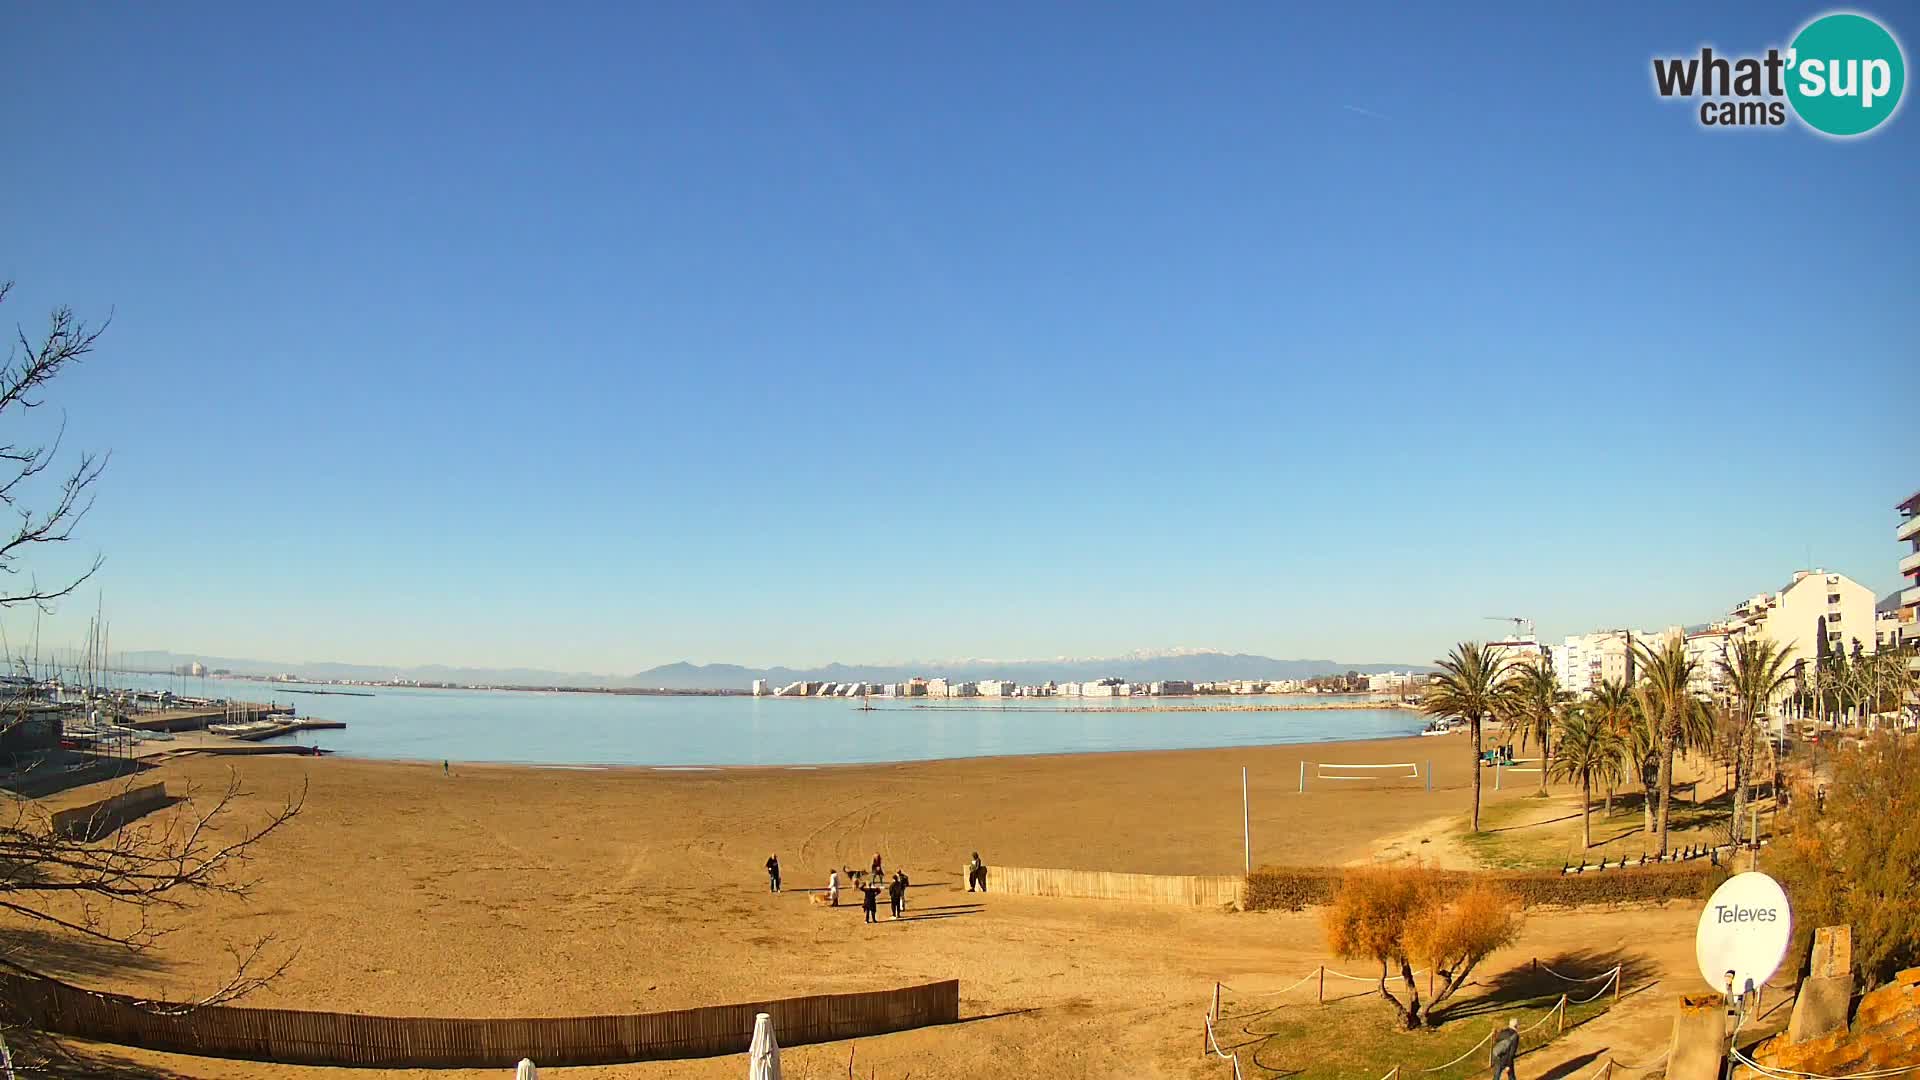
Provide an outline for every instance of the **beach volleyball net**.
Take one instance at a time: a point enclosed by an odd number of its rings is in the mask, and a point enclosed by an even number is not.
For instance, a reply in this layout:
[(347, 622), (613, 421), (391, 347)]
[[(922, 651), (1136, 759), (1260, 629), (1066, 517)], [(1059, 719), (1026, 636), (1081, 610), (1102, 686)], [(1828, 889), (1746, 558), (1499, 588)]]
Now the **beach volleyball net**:
[(1430, 789), (1431, 777), (1428, 763), (1416, 762), (1389, 763), (1347, 762), (1301, 762), (1299, 791), (1303, 793), (1318, 783), (1409, 786), (1424, 784)]

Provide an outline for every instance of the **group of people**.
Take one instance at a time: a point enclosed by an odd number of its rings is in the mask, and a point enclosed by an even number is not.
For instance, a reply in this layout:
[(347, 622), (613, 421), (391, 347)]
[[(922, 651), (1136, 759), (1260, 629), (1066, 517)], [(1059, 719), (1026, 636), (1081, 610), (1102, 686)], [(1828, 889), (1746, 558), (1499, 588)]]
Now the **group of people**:
[[(861, 890), (866, 923), (879, 922), (877, 914), (879, 894), (883, 887), (889, 895), (891, 918), (903, 918), (910, 880), (904, 870), (896, 870), (890, 878), (885, 875), (882, 855), (875, 853), (869, 870), (863, 876), (845, 868), (831, 870), (825, 893), (831, 906), (838, 907), (843, 882)], [(977, 851), (966, 869), (968, 892), (987, 890), (987, 870)], [(768, 875), (770, 892), (781, 892), (781, 871), (777, 854), (770, 854), (765, 866)]]
[(894, 919), (900, 919), (905, 909), (906, 893), (910, 881), (904, 870), (896, 870), (890, 879), (885, 877), (883, 859), (876, 852), (869, 871), (863, 877), (843, 868), (831, 870), (826, 892), (831, 906), (838, 906), (843, 873), (849, 882), (861, 891), (866, 923), (877, 922), (878, 899), (883, 879), (889, 896), (891, 914)]

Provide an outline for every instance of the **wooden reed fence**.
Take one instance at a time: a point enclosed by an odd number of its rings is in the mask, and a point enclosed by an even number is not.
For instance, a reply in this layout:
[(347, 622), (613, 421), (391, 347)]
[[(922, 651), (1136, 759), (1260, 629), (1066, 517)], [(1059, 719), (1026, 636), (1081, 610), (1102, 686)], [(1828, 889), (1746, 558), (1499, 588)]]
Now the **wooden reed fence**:
[(525, 1056), (544, 1066), (587, 1066), (744, 1053), (749, 1047), (756, 1013), (770, 1013), (781, 1045), (800, 1045), (880, 1034), (958, 1021), (958, 981), (952, 980), (890, 990), (809, 996), (645, 1014), (577, 1017), (474, 1019), (377, 1016), (226, 1006), (189, 1009), (77, 988), (52, 979), (0, 973), (0, 994), (15, 1019), (40, 1030), (165, 1052), (304, 1065), (391, 1068), (512, 1068)]
[(1244, 878), (1227, 875), (1161, 875), (989, 865), (988, 870), (988, 889), (1012, 895), (1099, 899), (1155, 904), (1203, 907), (1241, 906)]

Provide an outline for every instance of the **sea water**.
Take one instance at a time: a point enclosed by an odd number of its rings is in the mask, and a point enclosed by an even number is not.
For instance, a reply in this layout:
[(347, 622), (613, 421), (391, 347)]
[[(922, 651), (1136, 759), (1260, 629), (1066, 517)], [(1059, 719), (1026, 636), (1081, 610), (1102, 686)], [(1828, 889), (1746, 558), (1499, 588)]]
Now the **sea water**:
[[(1385, 738), (1415, 734), (1424, 724), (1418, 713), (1388, 708), (1151, 711), (1150, 705), (1298, 705), (1303, 699), (1240, 697), (1128, 699), (873, 699), (870, 711), (857, 699), (621, 695), (567, 692), (318, 687), (222, 679), (118, 676), (114, 683), (181, 694), (293, 705), (299, 715), (345, 722), (346, 729), (305, 732), (292, 738), (350, 757), (567, 765), (645, 765), (676, 768), (739, 765), (834, 765), (983, 756), (1204, 748)], [(318, 689), (350, 690), (358, 696), (293, 692)]]

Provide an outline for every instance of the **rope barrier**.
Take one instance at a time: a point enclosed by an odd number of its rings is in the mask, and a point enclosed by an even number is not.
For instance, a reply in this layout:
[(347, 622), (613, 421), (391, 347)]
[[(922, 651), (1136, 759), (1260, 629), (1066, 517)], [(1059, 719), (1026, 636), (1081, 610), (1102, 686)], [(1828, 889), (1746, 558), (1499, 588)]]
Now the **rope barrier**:
[(1599, 975), (1584, 978), (1568, 976), (1556, 971), (1546, 964), (1537, 964), (1540, 969), (1555, 977), (1568, 982), (1594, 982), (1611, 978), (1619, 970), (1619, 966)]
[(1731, 1050), (1731, 1056), (1737, 1061), (1763, 1075), (1784, 1080), (1868, 1080), (1872, 1078), (1899, 1076), (1920, 1072), (1920, 1064), (1890, 1069), (1866, 1071), (1835, 1076), (1803, 1071), (1771, 1068), (1759, 1064), (1736, 1047)]
[[(1332, 976), (1358, 982), (1379, 982), (1382, 976), (1373, 976), (1361, 977), (1349, 975), (1329, 969), (1325, 973)], [(1413, 972), (1415, 977), (1427, 973), (1427, 969), (1419, 969)]]
[(1238, 1060), (1237, 1053), (1227, 1053), (1220, 1048), (1213, 1029), (1212, 1018), (1208, 1017), (1205, 1021), (1206, 1035), (1211, 1053), (1230, 1063), (1234, 1080), (1243, 1080), (1241, 1069)]
[(1563, 994), (1555, 1004), (1539, 1021), (1525, 1029), (1519, 1029), (1520, 1035), (1528, 1034), (1544, 1025), (1547, 1021), (1552, 1019), (1565, 1008), (1568, 1002), (1567, 996)]
[(1300, 980), (1282, 990), (1259, 992), (1245, 992), (1224, 983), (1218, 984), (1221, 989), (1228, 990), (1247, 998), (1263, 998), (1280, 996), (1311, 981), (1320, 974), (1320, 969), (1316, 969)]
[(1489, 1031), (1485, 1037), (1459, 1057), (1442, 1065), (1422, 1070), (1426, 1073), (1439, 1072), (1465, 1060), (1493, 1038), (1498, 1029)]
[(1571, 1004), (1586, 1004), (1596, 1000), (1608, 992), (1609, 988), (1615, 985), (1620, 975), (1620, 970), (1617, 966), (1607, 981), (1602, 983), (1592, 995), (1584, 999), (1573, 999)]

